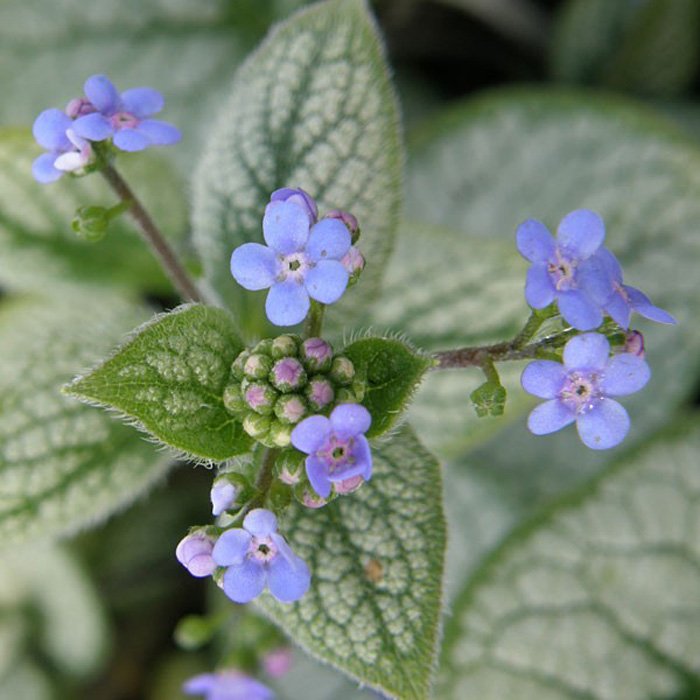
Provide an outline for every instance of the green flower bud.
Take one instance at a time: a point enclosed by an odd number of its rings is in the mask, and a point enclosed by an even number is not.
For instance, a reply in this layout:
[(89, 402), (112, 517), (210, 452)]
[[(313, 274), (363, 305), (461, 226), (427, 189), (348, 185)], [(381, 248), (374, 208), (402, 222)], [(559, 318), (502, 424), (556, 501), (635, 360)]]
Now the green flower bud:
[(304, 476), (305, 463), (306, 455), (294, 449), (285, 450), (277, 457), (274, 468), (277, 478), (284, 483), (290, 485), (297, 484)]
[(288, 425), (293, 425), (299, 422), (307, 413), (307, 408), (306, 404), (302, 398), (295, 394), (287, 394), (279, 397), (274, 408), (274, 412), (281, 423)]
[(283, 424), (278, 422), (273, 422), (267, 435), (267, 439), (271, 446), (281, 448), (289, 446), (291, 442), (291, 438), (292, 426)]
[(257, 345), (253, 348), (253, 353), (259, 353), (264, 355), (271, 356), (271, 352), (273, 341), (272, 339), (264, 339), (259, 341)]
[(331, 378), (338, 384), (342, 386), (349, 386), (355, 377), (355, 369), (351, 360), (344, 356), (338, 356), (333, 359), (330, 371)]
[(332, 403), (335, 397), (335, 392), (332, 384), (328, 379), (323, 376), (316, 376), (311, 379), (305, 389), (305, 395), (310, 407), (315, 411), (319, 411)]
[(271, 417), (260, 415), (256, 413), (249, 413), (244, 419), (242, 424), (245, 431), (251, 437), (262, 442), (261, 438), (265, 437), (270, 429), (271, 423)]
[(268, 383), (259, 382), (246, 382), (242, 387), (242, 392), (245, 403), (252, 410), (261, 415), (272, 415), (278, 394)]
[(231, 383), (225, 387), (223, 395), (223, 402), (226, 409), (231, 413), (235, 415), (240, 415), (248, 410), (248, 406), (245, 401), (241, 389), (240, 384), (236, 383)]
[(286, 357), (275, 362), (269, 374), (269, 379), (273, 386), (284, 393), (288, 393), (300, 389), (306, 384), (307, 376), (301, 363), (296, 358)]
[(300, 340), (298, 336), (290, 335), (282, 335), (272, 340), (271, 351), (271, 357), (276, 360), (286, 357), (295, 357), (298, 353)]
[(303, 363), (306, 369), (309, 373), (326, 372), (330, 370), (333, 358), (333, 350), (330, 344), (320, 338), (309, 338), (303, 342), (300, 351), (300, 355)]
[(72, 221), (72, 229), (79, 237), (92, 242), (100, 241), (105, 235), (111, 219), (109, 210), (104, 207), (98, 206), (83, 206), (76, 211), (76, 215)]
[(232, 364), (231, 369), (231, 373), (233, 377), (240, 381), (245, 377), (244, 371), (244, 367), (247, 360), (250, 355), (250, 350), (243, 350), (235, 359)]
[(345, 403), (359, 403), (356, 395), (350, 388), (343, 387), (336, 390), (335, 403), (337, 405)]
[(265, 379), (271, 370), (273, 365), (272, 359), (267, 355), (257, 352), (253, 352), (246, 360), (243, 369), (245, 376), (250, 379)]

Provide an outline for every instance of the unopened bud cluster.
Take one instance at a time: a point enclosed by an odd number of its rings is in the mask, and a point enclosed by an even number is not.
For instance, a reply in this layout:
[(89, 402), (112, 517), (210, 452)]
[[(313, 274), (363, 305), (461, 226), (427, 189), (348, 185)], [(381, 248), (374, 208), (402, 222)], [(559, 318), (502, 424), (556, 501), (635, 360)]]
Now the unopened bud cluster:
[(361, 402), (364, 391), (363, 385), (357, 379), (353, 363), (344, 355), (334, 355), (331, 345), (321, 338), (311, 338), (303, 341), (297, 335), (283, 335), (273, 339), (262, 340), (254, 348), (242, 351), (232, 364), (230, 381), (224, 392), (224, 405), (241, 422), (246, 433), (267, 447), (285, 447), (290, 444), (290, 436), (295, 425), (308, 415), (329, 413), (337, 404)]

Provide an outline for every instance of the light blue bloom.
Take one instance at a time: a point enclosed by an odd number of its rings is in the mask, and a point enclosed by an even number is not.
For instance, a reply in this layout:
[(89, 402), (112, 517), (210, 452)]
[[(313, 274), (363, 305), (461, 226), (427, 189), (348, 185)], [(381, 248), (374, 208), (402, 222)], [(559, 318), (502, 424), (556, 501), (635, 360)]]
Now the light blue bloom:
[(236, 487), (224, 477), (214, 481), (210, 493), (210, 498), (212, 505), (212, 515), (219, 516), (233, 505), (236, 499), (237, 493)]
[(267, 585), (271, 594), (281, 602), (290, 603), (300, 599), (306, 592), (310, 584), (310, 572), (305, 562), (293, 552), (283, 537), (277, 533), (277, 521), (275, 515), (269, 510), (258, 508), (249, 512), (243, 522), (243, 528), (229, 529), (221, 535), (215, 544), (212, 555), (218, 566), (227, 567), (223, 577), (223, 590), (230, 599), (238, 603), (247, 603), (260, 595)]
[(185, 682), (183, 686), (183, 692), (189, 695), (204, 695), (206, 700), (274, 700), (275, 695), (270, 689), (258, 681), (240, 672), (232, 670), (215, 673), (202, 674), (194, 677)]
[(201, 531), (191, 533), (181, 540), (176, 549), (176, 557), (181, 564), (195, 577), (204, 577), (209, 576), (214, 572), (216, 565), (212, 557), (212, 552), (214, 545), (214, 540)]
[(36, 119), (33, 125), (33, 134), (37, 142), (48, 151), (35, 159), (32, 166), (32, 172), (35, 179), (40, 183), (45, 184), (56, 181), (67, 172), (78, 172), (91, 162), (92, 156), (92, 149), (89, 142), (76, 134), (72, 128), (73, 120), (63, 112), (57, 109), (46, 109)]

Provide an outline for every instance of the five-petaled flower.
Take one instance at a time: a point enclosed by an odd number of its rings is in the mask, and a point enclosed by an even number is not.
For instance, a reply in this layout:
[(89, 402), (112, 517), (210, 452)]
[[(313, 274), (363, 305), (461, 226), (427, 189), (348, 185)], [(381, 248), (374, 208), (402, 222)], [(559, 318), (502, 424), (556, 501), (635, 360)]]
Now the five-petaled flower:
[(305, 464), (310, 484), (319, 496), (326, 498), (330, 495), (332, 484), (338, 484), (359, 476), (366, 481), (372, 477), (372, 459), (369, 444), (365, 435), (371, 424), (371, 416), (366, 408), (358, 404), (342, 404), (335, 407), (328, 418), (321, 415), (315, 415), (305, 419), (292, 431), (291, 440), (293, 446), (308, 455)]
[(292, 195), (284, 199), (274, 199), (267, 205), (263, 220), (263, 233), (266, 244), (246, 243), (234, 250), (231, 259), (231, 272), (236, 281), (248, 290), (256, 291), (269, 288), (266, 304), (266, 313), (272, 323), (279, 326), (292, 326), (302, 321), (310, 309), (310, 298), (325, 304), (331, 304), (339, 300), (348, 285), (349, 273), (341, 261), (351, 248), (351, 236), (345, 224), (337, 219), (325, 218), (314, 224), (313, 209), (307, 200), (308, 196)]
[(528, 419), (528, 428), (537, 436), (557, 431), (575, 421), (580, 436), (585, 445), (593, 449), (607, 449), (615, 446), (623, 440), (629, 430), (630, 422), (626, 410), (611, 397), (632, 394), (645, 386), (650, 377), (650, 370), (646, 362), (637, 354), (627, 353), (610, 356), (610, 344), (606, 337), (597, 333), (585, 333), (568, 340), (563, 353), (563, 364), (547, 360), (534, 361), (525, 368), (521, 378), (522, 386), (527, 392), (547, 400), (532, 411)]
[(223, 577), (223, 590), (230, 599), (238, 603), (247, 603), (259, 596), (267, 585), (271, 594), (281, 602), (290, 603), (299, 599), (307, 592), (310, 582), (310, 572), (305, 562), (293, 552), (283, 537), (277, 533), (277, 521), (275, 515), (269, 510), (258, 508), (249, 512), (243, 521), (243, 528), (230, 529), (223, 533), (216, 542), (212, 555), (218, 566), (227, 567)]
[(275, 695), (269, 688), (256, 680), (238, 671), (232, 670), (227, 670), (216, 673), (201, 674), (190, 679), (183, 684), (183, 691), (189, 695), (204, 695), (206, 700), (273, 700)]

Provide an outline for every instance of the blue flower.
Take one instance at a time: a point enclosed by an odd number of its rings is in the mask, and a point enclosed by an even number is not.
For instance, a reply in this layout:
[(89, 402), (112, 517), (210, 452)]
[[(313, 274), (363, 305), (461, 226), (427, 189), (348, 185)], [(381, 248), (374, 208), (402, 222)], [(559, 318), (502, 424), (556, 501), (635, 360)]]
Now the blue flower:
[(215, 562), (220, 566), (227, 567), (223, 577), (223, 590), (230, 599), (238, 603), (247, 603), (260, 595), (266, 586), (274, 597), (285, 603), (291, 603), (301, 598), (306, 592), (310, 584), (310, 572), (305, 562), (293, 553), (283, 537), (277, 533), (277, 521), (275, 515), (268, 510), (258, 508), (249, 512), (243, 522), (243, 528), (230, 529), (223, 533), (216, 542), (212, 555)]
[(536, 407), (529, 415), (528, 428), (537, 436), (557, 431), (575, 421), (579, 435), (584, 444), (593, 449), (608, 449), (620, 443), (629, 431), (630, 422), (626, 410), (611, 397), (632, 394), (645, 386), (650, 377), (650, 370), (646, 362), (636, 354), (626, 353), (610, 356), (610, 345), (606, 337), (597, 333), (584, 333), (569, 340), (564, 348), (563, 364), (549, 360), (534, 361), (525, 368), (521, 378), (522, 387), (531, 394), (548, 400)]
[(89, 142), (77, 135), (72, 128), (73, 120), (63, 112), (57, 109), (48, 109), (39, 114), (33, 125), (33, 134), (37, 142), (48, 151), (35, 159), (32, 166), (32, 172), (35, 179), (39, 182), (44, 184), (56, 181), (67, 172), (78, 172), (91, 162), (92, 154), (92, 148)]
[(275, 695), (269, 688), (256, 680), (240, 672), (232, 670), (216, 673), (202, 674), (194, 677), (185, 682), (183, 686), (183, 692), (189, 695), (204, 695), (207, 700), (274, 700)]
[(326, 499), (330, 494), (332, 485), (360, 476), (366, 481), (372, 477), (372, 459), (369, 444), (365, 435), (371, 424), (371, 416), (366, 408), (358, 404), (341, 404), (332, 411), (329, 418), (319, 415), (312, 416), (304, 420), (292, 431), (291, 440), (293, 446), (308, 455), (305, 462), (307, 475), (311, 485), (319, 496)]
[(234, 250), (231, 260), (231, 271), (237, 282), (246, 289), (254, 291), (270, 288), (266, 302), (266, 313), (271, 323), (281, 326), (295, 325), (305, 319), (310, 307), (310, 298), (325, 304), (333, 304), (343, 295), (350, 276), (341, 261), (351, 246), (351, 237), (345, 225), (336, 219), (324, 219), (312, 225), (308, 207), (302, 206), (292, 198), (285, 200), (274, 200), (267, 205), (263, 221), (263, 233), (267, 246), (256, 243), (246, 243)]
[(93, 75), (83, 84), (87, 101), (82, 101), (79, 108), (75, 107), (74, 102), (69, 103), (70, 112), (78, 115), (73, 124), (72, 128), (78, 136), (91, 141), (100, 141), (113, 137), (113, 144), (123, 151), (139, 151), (153, 145), (170, 145), (178, 142), (181, 138), (180, 132), (174, 125), (158, 120), (152, 119), (151, 116), (161, 111), (164, 105), (164, 100), (161, 94), (152, 88), (144, 87), (130, 89), (120, 94), (110, 80), (105, 75)]
[(580, 330), (589, 330), (598, 327), (603, 319), (602, 304), (609, 295), (610, 289), (607, 272), (594, 255), (602, 244), (605, 237), (604, 223), (598, 214), (589, 210), (582, 209), (571, 212), (563, 218), (558, 227), (556, 241), (541, 221), (527, 220), (518, 227), (516, 234), (518, 251), (532, 263), (527, 275), (525, 295), (529, 305), (536, 309), (541, 309), (556, 301), (561, 315), (570, 325)]
[(666, 324), (676, 324), (675, 319), (667, 312), (653, 305), (649, 298), (638, 289), (623, 284), (623, 273), (619, 262), (612, 252), (602, 246), (595, 255), (594, 260), (598, 268), (605, 271), (608, 281), (608, 293), (603, 304), (604, 311), (625, 330), (629, 327), (632, 312), (636, 312), (650, 320)]

